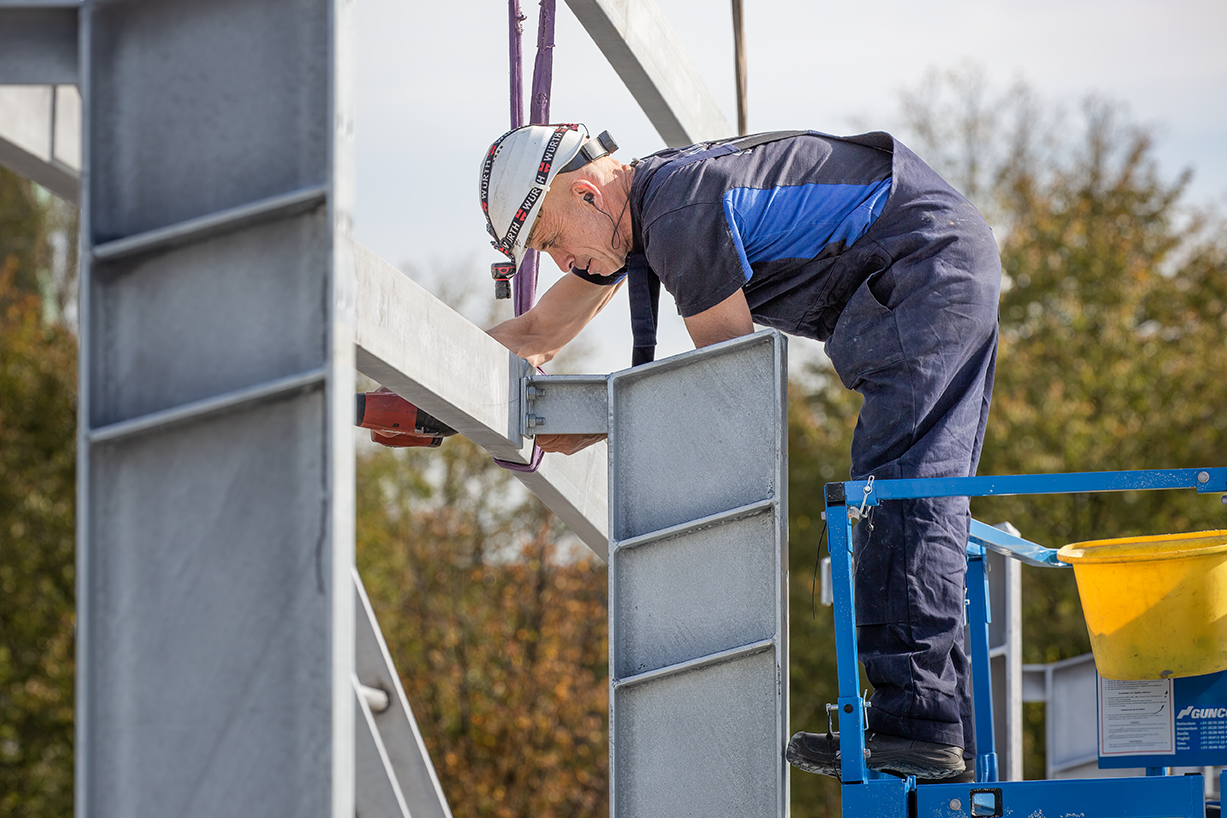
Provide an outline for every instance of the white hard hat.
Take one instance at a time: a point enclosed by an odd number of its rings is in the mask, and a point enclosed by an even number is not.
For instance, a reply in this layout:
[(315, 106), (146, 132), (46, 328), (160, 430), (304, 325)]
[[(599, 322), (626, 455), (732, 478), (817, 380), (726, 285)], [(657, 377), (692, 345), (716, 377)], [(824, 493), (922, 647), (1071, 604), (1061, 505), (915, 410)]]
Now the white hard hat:
[(581, 124), (559, 124), (555, 125), (529, 125), (508, 132), (491, 145), (482, 162), (480, 181), (481, 202), (494, 247), (519, 264), (525, 251), (525, 245), (553, 179), (559, 173), (572, 171), (616, 149), (616, 144), (606, 131), (595, 140), (590, 140), (586, 127)]

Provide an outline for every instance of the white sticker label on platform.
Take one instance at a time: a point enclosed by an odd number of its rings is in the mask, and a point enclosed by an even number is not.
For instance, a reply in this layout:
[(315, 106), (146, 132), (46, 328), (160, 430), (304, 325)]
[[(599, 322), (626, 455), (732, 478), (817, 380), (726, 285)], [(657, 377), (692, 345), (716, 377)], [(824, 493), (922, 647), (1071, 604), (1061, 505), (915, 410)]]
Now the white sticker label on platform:
[(1173, 686), (1171, 680), (1148, 680), (1126, 681), (1099, 678), (1099, 756), (1113, 756), (1171, 754), (1175, 753), (1174, 734)]

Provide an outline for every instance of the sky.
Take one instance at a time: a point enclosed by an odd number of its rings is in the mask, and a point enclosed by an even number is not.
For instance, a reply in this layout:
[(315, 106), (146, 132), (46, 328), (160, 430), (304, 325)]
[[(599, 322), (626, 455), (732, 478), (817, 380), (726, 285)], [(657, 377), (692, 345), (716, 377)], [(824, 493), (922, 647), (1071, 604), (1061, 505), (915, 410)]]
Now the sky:
[[(873, 3), (831, 3), (818, 0), (744, 0), (749, 131), (810, 128), (837, 134), (879, 129), (898, 131), (902, 94), (929, 72), (977, 67), (998, 90), (1021, 78), (1047, 103), (1071, 109), (1092, 92), (1124, 105), (1131, 121), (1154, 127), (1161, 170), (1170, 178), (1186, 167), (1194, 171), (1189, 200), (1227, 206), (1227, 16), (1224, 0), (1033, 0), (1005, 3), (994, 0), (877, 0)], [(492, 293), (488, 265), (502, 257), (489, 244), (478, 200), (478, 169), (487, 146), (509, 128), (507, 3), (502, 0), (358, 0), (357, 9), (355, 236), (359, 241), (433, 290), (475, 288), (466, 314), (486, 326)], [(625, 162), (665, 147), (662, 140), (564, 1), (559, 1), (556, 21), (551, 120), (584, 122), (593, 134), (609, 129), (621, 145), (617, 157)], [(656, 0), (729, 121), (736, 124), (731, 3), (714, 0)], [(607, 372), (628, 366), (631, 345), (625, 293), (621, 293), (578, 339), (584, 354), (570, 371)], [(660, 358), (692, 348), (667, 294), (662, 292)], [(531, 0), (520, 0), (524, 14), (525, 89), (530, 87), (539, 6)], [(792, 361), (815, 354), (817, 344), (789, 342)], [(540, 286), (547, 287), (562, 273), (543, 259)]]

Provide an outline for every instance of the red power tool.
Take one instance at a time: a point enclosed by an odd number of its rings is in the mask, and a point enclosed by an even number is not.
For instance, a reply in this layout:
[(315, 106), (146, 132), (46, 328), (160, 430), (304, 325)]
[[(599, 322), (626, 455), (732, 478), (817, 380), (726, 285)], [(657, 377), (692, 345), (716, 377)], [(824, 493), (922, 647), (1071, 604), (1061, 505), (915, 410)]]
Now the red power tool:
[(384, 388), (375, 392), (356, 394), (356, 408), (357, 426), (371, 430), (371, 441), (390, 447), (436, 447), (441, 445), (443, 438), (455, 434), (455, 431), (393, 392)]

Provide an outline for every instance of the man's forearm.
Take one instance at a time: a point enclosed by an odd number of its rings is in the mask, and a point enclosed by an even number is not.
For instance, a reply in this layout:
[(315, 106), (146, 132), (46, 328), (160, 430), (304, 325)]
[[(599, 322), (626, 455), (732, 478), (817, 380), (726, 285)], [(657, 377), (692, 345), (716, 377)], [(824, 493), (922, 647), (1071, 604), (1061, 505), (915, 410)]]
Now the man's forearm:
[(585, 281), (574, 275), (565, 275), (544, 293), (539, 303), (521, 315), (503, 322), (490, 329), (488, 333), (514, 353), (536, 367), (552, 359), (600, 312), (621, 285), (601, 286)]
[(536, 320), (537, 316), (531, 311), (503, 322), (487, 330), (488, 334), (507, 348), (514, 354), (526, 360), (533, 366), (541, 366), (555, 356), (562, 345), (551, 343), (550, 339), (543, 336)]

